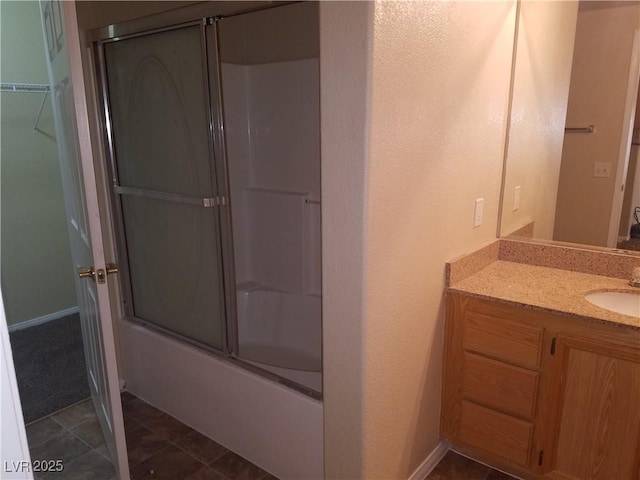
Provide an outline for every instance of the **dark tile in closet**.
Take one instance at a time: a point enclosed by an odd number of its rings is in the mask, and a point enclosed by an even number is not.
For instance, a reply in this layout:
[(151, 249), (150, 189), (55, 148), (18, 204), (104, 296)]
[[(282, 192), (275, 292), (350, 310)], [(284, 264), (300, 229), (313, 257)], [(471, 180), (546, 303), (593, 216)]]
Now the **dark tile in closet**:
[(111, 461), (111, 457), (107, 447), (106, 442), (93, 450), (100, 454), (105, 458), (110, 461)]
[(67, 408), (49, 417), (61, 425), (66, 428), (72, 428), (88, 420), (97, 418), (91, 398), (82, 402)]
[(112, 464), (101, 455), (95, 451), (91, 451), (66, 464), (63, 472), (53, 472), (46, 475), (45, 480), (111, 480), (115, 475), (115, 470)]
[(130, 472), (132, 480), (173, 480), (184, 479), (200, 470), (204, 465), (193, 457), (173, 445), (169, 445), (132, 468)]
[(456, 453), (452, 451), (448, 451), (444, 458), (438, 464), (425, 480), (485, 480), (491, 469), (483, 465)]
[(60, 434), (44, 442), (30, 448), (31, 460), (61, 460), (65, 466), (73, 460), (88, 452), (90, 449), (86, 444), (68, 431), (63, 430)]
[(27, 425), (26, 431), (28, 442), (31, 448), (50, 439), (60, 434), (63, 430), (62, 426), (50, 418), (45, 418), (32, 423), (28, 427)]
[(93, 418), (82, 423), (70, 429), (72, 433), (73, 433), (86, 443), (93, 448), (96, 448), (105, 443), (104, 437), (102, 431), (98, 418)]
[(129, 465), (134, 466), (153, 455), (153, 454), (166, 447), (168, 443), (146, 428), (147, 427), (139, 426), (136, 428), (125, 432)]
[(194, 431), (194, 430), (167, 414), (164, 413), (155, 419), (146, 423), (145, 426), (150, 430), (160, 437), (164, 439), (173, 441), (181, 438)]
[(214, 441), (196, 431), (193, 431), (185, 436), (174, 441), (175, 444), (195, 457), (204, 463), (209, 464), (228, 452), (226, 448)]
[(247, 460), (232, 452), (228, 452), (212, 463), (211, 466), (220, 472), (231, 480), (259, 480), (266, 476), (268, 472), (266, 472)]

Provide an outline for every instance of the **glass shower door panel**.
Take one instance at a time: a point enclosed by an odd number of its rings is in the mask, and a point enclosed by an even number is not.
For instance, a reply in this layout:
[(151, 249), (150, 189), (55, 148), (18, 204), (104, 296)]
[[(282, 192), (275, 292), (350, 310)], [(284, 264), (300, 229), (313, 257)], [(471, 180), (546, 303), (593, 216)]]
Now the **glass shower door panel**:
[(203, 48), (201, 44), (201, 29), (198, 25), (109, 43), (105, 45), (106, 64), (118, 180), (119, 186), (200, 197), (210, 196), (212, 192), (212, 175), (209, 148), (207, 101), (205, 90), (206, 73), (203, 66)]
[(235, 300), (236, 324), (230, 326), (231, 333), (237, 332), (234, 350), (238, 357), (271, 372), (306, 392), (317, 395), (321, 390), (322, 347), (321, 342), (321, 264), (320, 131), (319, 12), (317, 2), (298, 2), (292, 4), (220, 19), (218, 32), (222, 101), (224, 109), (224, 130), (228, 167), (236, 293)]
[(215, 248), (217, 237), (212, 209), (136, 196), (123, 196), (122, 202), (134, 311), (136, 317), (150, 321), (159, 326), (214, 348), (222, 349), (221, 311), (222, 307), (219, 292), (222, 288), (217, 268), (218, 254)]
[(204, 57), (202, 26), (195, 25), (106, 43), (104, 47), (115, 170), (118, 179), (115, 191), (119, 194), (128, 265), (130, 302), (127, 314), (219, 350), (223, 350), (223, 332), (224, 308), (221, 276), (218, 211), (213, 200), (216, 194), (211, 155), (206, 90), (207, 75), (203, 61)]

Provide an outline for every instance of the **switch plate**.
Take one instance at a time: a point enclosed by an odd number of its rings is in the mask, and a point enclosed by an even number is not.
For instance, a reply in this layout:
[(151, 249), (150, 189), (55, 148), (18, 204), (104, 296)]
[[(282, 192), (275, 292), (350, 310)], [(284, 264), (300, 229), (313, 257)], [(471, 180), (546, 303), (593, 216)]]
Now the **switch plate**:
[(483, 219), (484, 198), (479, 198), (475, 200), (475, 208), (474, 223), (474, 227), (478, 227), (482, 223)]
[(521, 190), (521, 186), (516, 186), (515, 189), (514, 198), (513, 211), (514, 211), (518, 210), (520, 206)]
[(594, 164), (593, 177), (600, 178), (609, 178), (611, 171), (611, 162), (595, 162)]

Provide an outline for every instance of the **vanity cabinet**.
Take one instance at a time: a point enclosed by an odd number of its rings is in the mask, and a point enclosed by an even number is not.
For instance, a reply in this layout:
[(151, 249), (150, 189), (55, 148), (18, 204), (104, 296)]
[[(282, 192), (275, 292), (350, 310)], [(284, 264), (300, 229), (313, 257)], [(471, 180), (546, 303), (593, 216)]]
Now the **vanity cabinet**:
[(638, 349), (588, 336), (572, 338), (558, 335), (556, 346), (556, 358), (552, 370), (549, 424), (556, 428), (549, 431), (549, 444), (554, 455), (550, 458), (549, 471), (561, 478), (598, 479), (640, 479), (640, 357)]
[(447, 312), (442, 423), (442, 435), (460, 451), (485, 462), (525, 478), (590, 479), (640, 479), (640, 331), (592, 322), (577, 318), (450, 293), (447, 297)]

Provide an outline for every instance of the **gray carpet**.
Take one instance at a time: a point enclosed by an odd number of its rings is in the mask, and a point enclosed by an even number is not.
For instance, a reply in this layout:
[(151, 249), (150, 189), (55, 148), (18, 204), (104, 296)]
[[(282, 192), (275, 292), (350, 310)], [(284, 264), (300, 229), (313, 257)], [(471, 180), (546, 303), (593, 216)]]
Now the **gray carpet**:
[(74, 314), (39, 325), (9, 333), (25, 423), (36, 420), (89, 397), (90, 393), (88, 384), (79, 315)]

